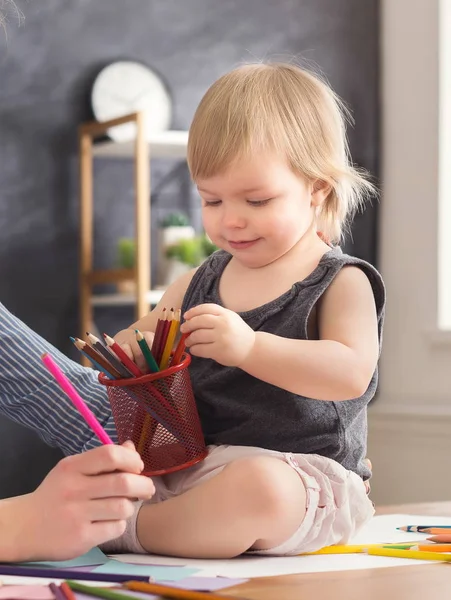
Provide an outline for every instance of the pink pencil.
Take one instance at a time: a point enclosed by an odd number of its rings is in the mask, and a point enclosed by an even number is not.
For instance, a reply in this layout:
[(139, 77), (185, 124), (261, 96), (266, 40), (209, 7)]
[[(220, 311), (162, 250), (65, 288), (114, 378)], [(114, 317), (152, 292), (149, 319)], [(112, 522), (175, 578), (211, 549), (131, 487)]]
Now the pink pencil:
[(76, 407), (87, 423), (103, 444), (113, 444), (113, 442), (98, 421), (92, 412), (85, 403), (74, 387), (55, 362), (49, 354), (46, 353), (41, 356), (43, 363), (56, 380), (64, 392), (65, 392)]

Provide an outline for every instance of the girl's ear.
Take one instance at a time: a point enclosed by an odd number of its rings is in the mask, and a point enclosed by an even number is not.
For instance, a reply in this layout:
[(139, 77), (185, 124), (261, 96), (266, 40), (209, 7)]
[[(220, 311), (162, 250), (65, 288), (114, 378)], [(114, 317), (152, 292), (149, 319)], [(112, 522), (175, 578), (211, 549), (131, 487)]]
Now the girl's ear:
[(327, 198), (332, 190), (332, 186), (324, 180), (317, 179), (313, 182), (311, 196), (311, 205), (317, 207), (321, 206)]

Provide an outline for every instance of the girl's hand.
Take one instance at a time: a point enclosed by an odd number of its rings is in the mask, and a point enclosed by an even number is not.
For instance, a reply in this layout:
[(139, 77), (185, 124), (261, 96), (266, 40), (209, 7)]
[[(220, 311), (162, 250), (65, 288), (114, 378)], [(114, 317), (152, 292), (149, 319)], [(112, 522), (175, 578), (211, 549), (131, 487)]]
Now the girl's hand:
[[(141, 350), (136, 340), (136, 336), (135, 329), (130, 328), (119, 331), (114, 337), (114, 340), (121, 346), (124, 351), (136, 364), (143, 373), (147, 373), (149, 369)], [(142, 333), (150, 348), (151, 347), (154, 339), (154, 332), (144, 331)]]
[(255, 333), (242, 319), (237, 313), (212, 303), (197, 306), (187, 311), (184, 316), (185, 320), (180, 329), (182, 333), (189, 333), (186, 344), (192, 355), (212, 359), (225, 366), (232, 366), (239, 367), (246, 359), (252, 350), (255, 342)]
[(107, 445), (76, 455), (62, 459), (32, 494), (15, 499), (22, 508), (16, 517), (21, 524), (21, 534), (18, 538), (20, 560), (64, 560), (76, 557), (104, 542), (116, 538), (124, 532), (127, 519), (134, 514), (133, 499), (150, 499), (155, 490), (152, 480), (140, 474), (144, 464), (131, 442), (126, 442), (123, 446)]

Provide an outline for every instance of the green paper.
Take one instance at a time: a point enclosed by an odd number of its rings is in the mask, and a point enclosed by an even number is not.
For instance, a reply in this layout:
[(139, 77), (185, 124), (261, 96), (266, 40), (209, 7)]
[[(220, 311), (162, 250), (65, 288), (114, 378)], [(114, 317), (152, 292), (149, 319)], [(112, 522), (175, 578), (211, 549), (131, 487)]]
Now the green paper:
[(45, 561), (21, 563), (22, 565), (27, 566), (62, 569), (103, 565), (109, 561), (108, 557), (98, 548), (95, 547), (85, 554), (74, 559), (63, 561)]
[(186, 567), (174, 566), (162, 566), (125, 563), (112, 559), (91, 571), (97, 573), (109, 573), (131, 575), (141, 575), (148, 576), (155, 581), (177, 581), (190, 576), (199, 571), (199, 569), (194, 569)]

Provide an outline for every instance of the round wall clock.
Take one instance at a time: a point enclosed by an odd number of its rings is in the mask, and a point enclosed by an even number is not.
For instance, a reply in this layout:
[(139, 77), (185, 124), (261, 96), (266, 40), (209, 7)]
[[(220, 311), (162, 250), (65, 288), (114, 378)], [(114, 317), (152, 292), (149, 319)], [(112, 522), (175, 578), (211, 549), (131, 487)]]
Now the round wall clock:
[[(149, 138), (152, 133), (163, 131), (170, 127), (172, 114), (172, 100), (167, 86), (159, 74), (144, 64), (130, 60), (120, 60), (109, 64), (100, 71), (94, 82), (91, 93), (91, 101), (94, 117), (99, 121), (104, 121), (119, 117), (133, 112), (144, 111), (146, 115), (146, 137)], [(115, 141), (123, 142), (135, 139), (135, 123), (127, 123), (107, 130), (109, 137)]]

